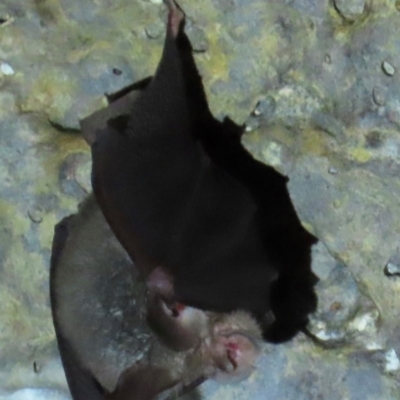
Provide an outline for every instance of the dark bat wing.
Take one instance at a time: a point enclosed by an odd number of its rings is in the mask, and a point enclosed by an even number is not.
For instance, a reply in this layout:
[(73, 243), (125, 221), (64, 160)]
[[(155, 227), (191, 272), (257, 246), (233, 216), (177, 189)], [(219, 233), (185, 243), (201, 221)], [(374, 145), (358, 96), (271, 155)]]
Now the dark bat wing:
[(195, 96), (192, 83), (198, 78), (188, 79), (187, 74), (188, 58), (187, 39), (181, 29), (176, 39), (168, 30), (162, 57), (155, 76), (146, 90), (139, 95), (130, 113), (123, 119), (110, 119), (105, 128), (98, 131), (92, 147), (93, 168), (92, 181), (94, 192), (104, 215), (120, 241), (144, 273), (161, 264), (173, 270), (177, 294), (187, 302), (199, 306), (227, 311), (239, 308), (251, 309), (261, 313), (268, 309), (268, 287), (277, 274), (269, 261), (259, 234), (257, 221), (258, 213), (257, 206), (245, 186), (209, 157), (200, 139), (202, 129), (215, 129), (214, 119), (208, 117), (208, 108), (204, 102), (192, 101)]
[(68, 384), (73, 400), (105, 400), (106, 391), (101, 386), (93, 376), (91, 372), (82, 367), (78, 359), (75, 355), (73, 350), (69, 345), (68, 340), (65, 339), (60, 331), (56, 327), (56, 331), (58, 346)]
[(148, 77), (138, 82), (136, 82), (114, 93), (106, 94), (109, 105), (104, 108), (99, 110), (85, 118), (79, 121), (83, 137), (90, 146), (95, 141), (96, 130), (103, 129), (107, 126), (107, 122), (111, 119), (114, 119), (128, 114), (134, 105), (135, 100), (141, 91), (147, 87), (151, 81), (152, 77)]
[(95, 132), (99, 129), (104, 129), (107, 125), (107, 121), (111, 119), (117, 118), (128, 113), (131, 108), (138, 93), (138, 91), (134, 89), (130, 89), (119, 97), (112, 101), (107, 107), (96, 112), (84, 119), (80, 121), (80, 124), (83, 136), (90, 146), (95, 140)]
[(56, 225), (52, 248), (50, 276), (50, 296), (53, 319), (59, 351), (69, 387), (73, 400), (104, 400), (105, 391), (88, 370), (84, 368), (69, 343), (61, 331), (57, 317), (57, 289), (54, 284), (55, 280), (54, 278), (60, 257), (63, 250), (69, 234), (69, 225), (73, 216), (62, 219), (60, 223)]
[(313, 289), (316, 280), (311, 271), (310, 248), (317, 240), (303, 228), (292, 204), (286, 185), (288, 179), (273, 169), (254, 160), (240, 144), (241, 129), (227, 119), (221, 123), (211, 115), (187, 37), (181, 29), (175, 38), (169, 27), (162, 57), (154, 78), (128, 111), (110, 119), (97, 130), (92, 148), (93, 163), (92, 180), (94, 191), (100, 206), (115, 234), (145, 275), (159, 264), (169, 267), (174, 277), (176, 295), (181, 301), (201, 308), (228, 311), (240, 308), (248, 310), (262, 319), (272, 308), (276, 319), (267, 337), (275, 341), (292, 336), (306, 323), (308, 313), (316, 309), (316, 297)]

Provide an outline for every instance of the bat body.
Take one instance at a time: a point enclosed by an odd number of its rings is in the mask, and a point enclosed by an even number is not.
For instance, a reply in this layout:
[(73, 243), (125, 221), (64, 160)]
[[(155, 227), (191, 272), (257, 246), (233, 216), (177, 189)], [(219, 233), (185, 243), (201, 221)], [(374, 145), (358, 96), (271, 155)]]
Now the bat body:
[[(163, 54), (155, 76), (146, 89), (141, 92), (129, 114), (109, 120), (106, 128), (96, 132), (96, 138), (92, 146), (92, 180), (94, 192), (105, 217), (118, 238), (141, 271), (147, 276), (157, 265), (164, 265), (173, 274), (176, 294), (185, 303), (221, 311), (231, 311), (239, 308), (254, 311), (258, 316), (270, 309), (268, 286), (277, 278), (277, 272), (271, 264), (259, 231), (257, 206), (242, 183), (213, 161), (207, 154), (198, 138), (201, 133), (195, 123), (201, 122), (202, 129), (206, 127), (203, 116), (206, 112), (204, 107), (199, 109), (190, 103), (191, 81), (186, 75), (188, 62), (186, 53), (188, 44), (181, 29), (182, 15), (178, 28), (170, 26), (175, 12), (171, 10)], [(208, 128), (215, 129), (213, 118), (210, 125), (206, 120)]]
[(174, 285), (173, 296), (182, 303), (206, 310), (225, 312), (241, 309), (251, 312), (262, 325), (266, 339), (277, 342), (288, 339), (305, 326), (308, 314), (316, 308), (316, 298), (313, 289), (316, 279), (310, 268), (310, 248), (317, 240), (302, 227), (292, 204), (286, 185), (288, 179), (271, 168), (258, 162), (241, 146), (240, 139), (243, 130), (228, 119), (221, 122), (213, 117), (208, 107), (201, 80), (194, 62), (189, 41), (183, 31), (184, 15), (172, 0), (168, 0), (169, 14), (164, 50), (154, 78), (133, 98), (130, 89), (123, 91), (108, 108), (85, 120), (82, 126), (85, 137), (92, 146), (92, 183), (96, 198), (111, 228), (145, 278), (160, 264), (173, 276)]
[(169, 276), (159, 266), (145, 281), (107, 224), (93, 196), (89, 196), (81, 206), (78, 214), (66, 218), (57, 226), (53, 246), (51, 272), (51, 302), (54, 322), (61, 356), (72, 395), (75, 400), (126, 399), (145, 400), (174, 398), (198, 385), (208, 378), (227, 380), (243, 379), (252, 372), (254, 362), (260, 352), (261, 330), (251, 316), (244, 312), (225, 314), (203, 311), (176, 303), (165, 303), (164, 297), (168, 298), (171, 285)]
[(110, 105), (82, 121), (83, 134), (91, 145), (93, 158), (92, 181), (95, 197), (90, 196), (76, 215), (65, 219), (57, 226), (53, 245), (50, 282), (52, 312), (61, 356), (73, 400), (171, 400), (192, 389), (208, 378), (224, 381), (240, 380), (248, 376), (260, 351), (260, 322), (265, 339), (277, 342), (289, 339), (306, 325), (308, 314), (316, 308), (316, 298), (313, 289), (316, 280), (310, 269), (310, 247), (317, 240), (301, 226), (286, 188), (287, 179), (272, 168), (255, 161), (240, 143), (242, 129), (226, 118), (223, 122), (216, 120), (209, 110), (201, 81), (192, 56), (190, 44), (183, 31), (184, 15), (172, 0), (166, 0), (169, 7), (168, 26), (162, 58), (153, 79), (133, 85), (110, 97)]

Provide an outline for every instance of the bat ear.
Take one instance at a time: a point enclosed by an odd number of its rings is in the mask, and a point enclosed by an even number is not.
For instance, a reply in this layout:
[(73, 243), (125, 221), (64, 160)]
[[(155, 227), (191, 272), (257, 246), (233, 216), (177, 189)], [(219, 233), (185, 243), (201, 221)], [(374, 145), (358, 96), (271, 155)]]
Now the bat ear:
[(245, 333), (233, 333), (231, 334), (218, 336), (215, 344), (216, 372), (213, 378), (215, 380), (222, 383), (231, 382), (239, 382), (251, 375), (255, 368), (255, 363), (261, 351), (261, 343), (259, 339)]

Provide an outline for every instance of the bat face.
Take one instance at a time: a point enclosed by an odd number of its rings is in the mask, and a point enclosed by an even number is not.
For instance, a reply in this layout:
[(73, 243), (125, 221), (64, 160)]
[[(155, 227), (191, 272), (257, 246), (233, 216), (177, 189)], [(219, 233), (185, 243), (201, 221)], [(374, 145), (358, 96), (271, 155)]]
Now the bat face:
[(246, 310), (256, 316), (262, 325), (266, 339), (277, 342), (289, 339), (305, 326), (308, 314), (316, 309), (316, 297), (313, 288), (317, 280), (311, 271), (310, 248), (317, 240), (303, 228), (292, 205), (286, 185), (287, 179), (272, 168), (258, 162), (241, 146), (240, 139), (243, 130), (227, 118), (222, 122), (215, 119), (209, 110), (202, 83), (193, 58), (190, 44), (183, 30), (184, 15), (174, 2), (170, 0), (168, 4), (170, 10), (163, 54), (154, 77), (138, 90), (132, 86), (111, 98), (110, 106), (83, 121), (82, 126), (85, 136), (92, 147), (92, 184), (97, 201), (112, 230), (144, 277), (148, 277), (160, 264), (173, 276), (173, 297), (184, 304), (206, 310), (229, 312), (239, 309)]

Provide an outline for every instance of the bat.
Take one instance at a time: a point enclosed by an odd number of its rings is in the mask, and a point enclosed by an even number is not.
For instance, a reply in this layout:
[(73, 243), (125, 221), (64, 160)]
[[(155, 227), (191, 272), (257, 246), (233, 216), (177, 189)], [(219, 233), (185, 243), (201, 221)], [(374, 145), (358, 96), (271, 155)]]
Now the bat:
[(172, 279), (162, 267), (157, 267), (145, 280), (136, 268), (108, 225), (92, 194), (85, 200), (77, 214), (66, 218), (56, 226), (52, 252), (50, 282), (51, 305), (58, 344), (68, 383), (74, 400), (127, 399), (143, 400), (176, 398), (210, 378), (222, 381), (243, 380), (253, 371), (255, 361), (261, 350), (262, 337), (260, 328), (254, 319), (246, 312), (223, 313), (207, 312), (171, 301)]
[(310, 248), (318, 240), (303, 228), (293, 206), (286, 186), (288, 179), (273, 169), (253, 159), (240, 143), (243, 127), (238, 127), (228, 117), (221, 122), (214, 118), (209, 109), (201, 80), (194, 61), (189, 40), (184, 32), (184, 13), (173, 0), (166, 0), (169, 10), (165, 43), (161, 59), (154, 77), (137, 85), (133, 85), (110, 97), (110, 106), (81, 121), (82, 131), (92, 150), (92, 183), (95, 196), (111, 228), (141, 273), (146, 277), (161, 264), (174, 279), (174, 296), (179, 302), (201, 309), (228, 312), (239, 309), (248, 311), (257, 318), (262, 327), (266, 339), (275, 342), (288, 340), (306, 325), (309, 313), (316, 309), (316, 297), (313, 289), (317, 279), (311, 270)]

